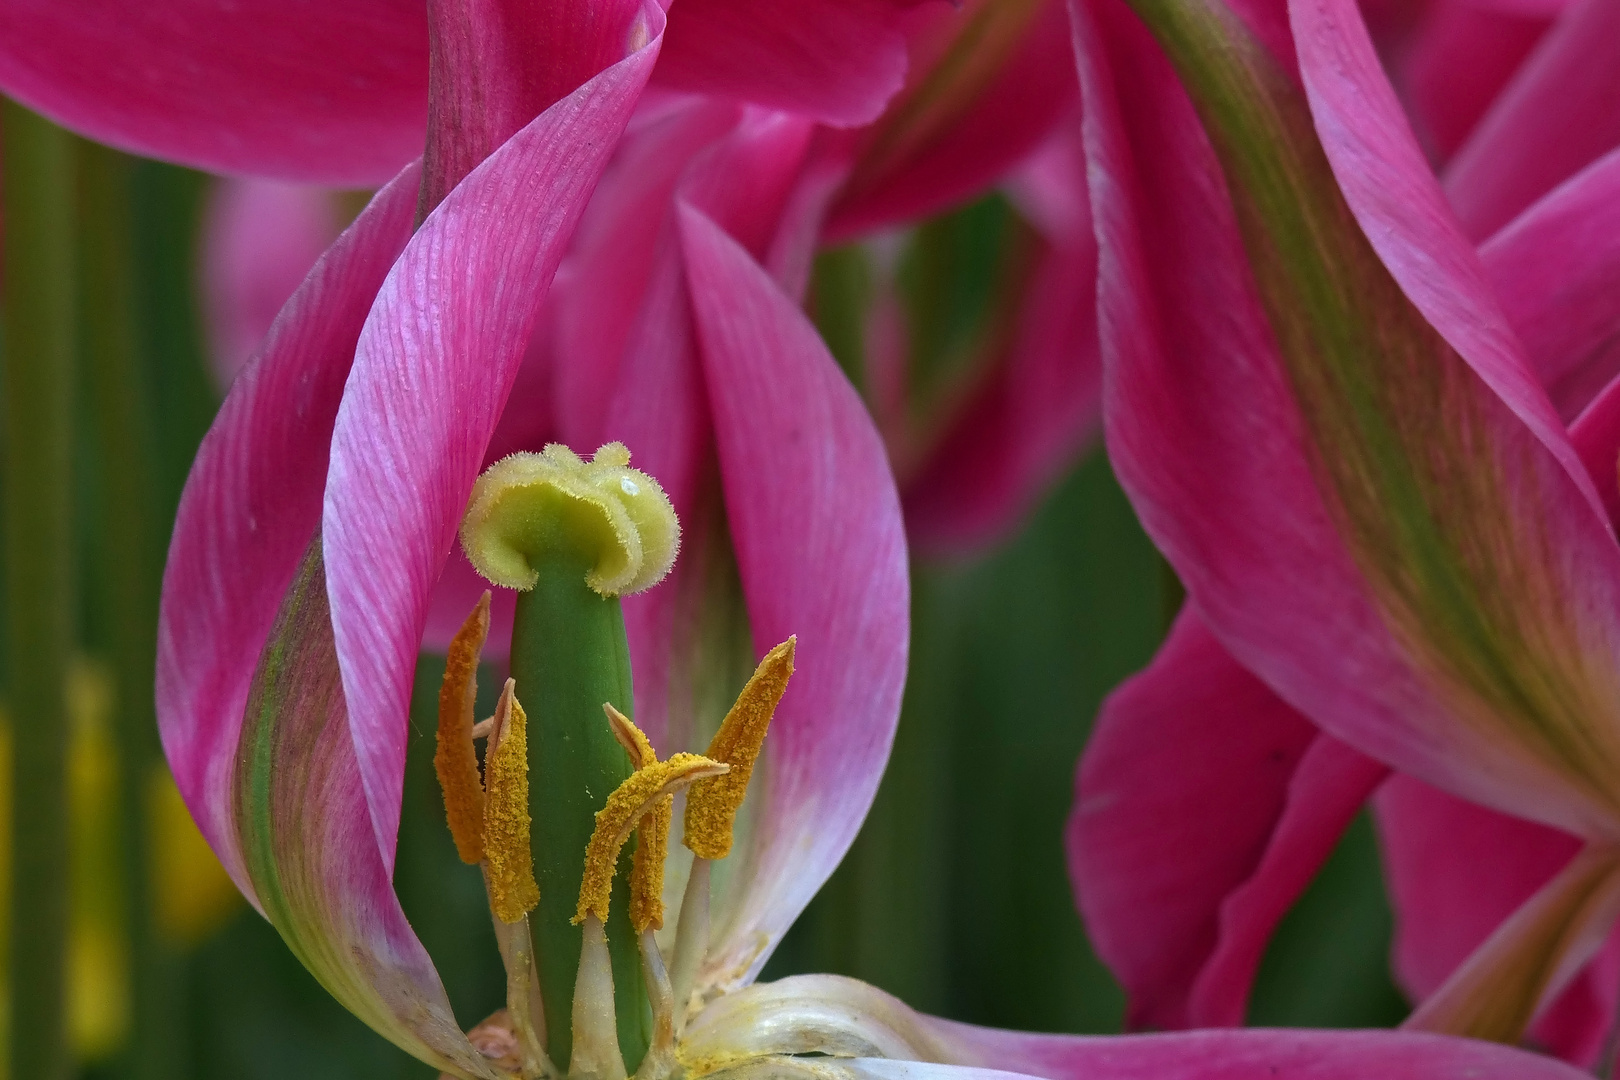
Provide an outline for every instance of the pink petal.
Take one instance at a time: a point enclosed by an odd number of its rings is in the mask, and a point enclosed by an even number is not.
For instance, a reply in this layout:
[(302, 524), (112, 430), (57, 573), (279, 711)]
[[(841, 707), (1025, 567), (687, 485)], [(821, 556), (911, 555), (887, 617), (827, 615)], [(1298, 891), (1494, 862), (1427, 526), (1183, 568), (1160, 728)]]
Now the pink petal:
[[(626, 600), (625, 615), (635, 668), (637, 721), (665, 752), (691, 747), (693, 696), (688, 681), (696, 668), (715, 659), (703, 654), (693, 630), (711, 601), (709, 544), (724, 540), (710, 420), (672, 208), (676, 197), (713, 209), (716, 219), (757, 253), (782, 250), (784, 262), (808, 261), (809, 251), (789, 252), (798, 242), (813, 250), (815, 233), (796, 220), (811, 125), (793, 116), (703, 103), (691, 110), (664, 116), (626, 141), (647, 137), (652, 147), (634, 147), (611, 167), (581, 228), (582, 240), (553, 291), (563, 325), (578, 328), (572, 339), (559, 335), (558, 398), (568, 439), (582, 446), (616, 438), (632, 448), (639, 466), (658, 478), (683, 521), (683, 553), (667, 586)], [(604, 316), (595, 327), (571, 314), (583, 310)], [(593, 220), (608, 227), (594, 237), (587, 232)]]
[(1388, 889), (1395, 912), (1394, 971), (1403, 988), (1417, 1001), (1430, 994), (1506, 918), (1558, 872), (1580, 849), (1576, 837), (1460, 800), (1410, 778), (1396, 776), (1378, 794), (1375, 805)]
[(200, 448), (180, 504), (165, 574), (158, 649), (157, 697), (160, 728), (171, 769), (195, 819), (241, 888), (252, 897), (229, 810), (230, 777), (250, 681), (283, 595), (319, 525), (330, 435), (363, 322), (390, 267), (410, 236), (420, 171), (413, 166), (390, 184), (320, 260), (272, 328), (262, 355), (239, 376)]
[(902, 4), (894, 0), (680, 0), (671, 7), (666, 50), (655, 75), (660, 84), (794, 112), (840, 127), (871, 122), (902, 83), (906, 66), (905, 42), (897, 27)]
[(882, 446), (867, 412), (800, 309), (744, 250), (703, 213), (684, 204), (679, 211), (681, 243), (713, 416), (727, 513), (757, 651), (796, 633), (798, 646), (795, 679), (777, 712), (754, 798), (765, 797), (748, 850), (735, 854), (734, 880), (745, 883), (717, 904), (708, 971), (723, 986), (751, 980), (783, 933), (840, 860), (870, 805), (892, 741), (904, 678), (909, 623), (907, 566), (898, 499)]
[[(1395, 777), (1378, 794), (1374, 803), (1384, 861), (1385, 879), (1395, 914), (1394, 971), (1411, 999), (1420, 1001), (1436, 989), (1492, 932), (1572, 859), (1581, 845), (1575, 837), (1454, 798), (1408, 777)], [(1531, 1038), (1563, 1059), (1591, 1065), (1612, 1021), (1619, 979), (1620, 937), (1612, 935), (1601, 959), (1588, 967), (1531, 1030)]]
[[(982, 86), (970, 86), (963, 101), (944, 104), (937, 115), (922, 107), (918, 97), (965, 93), (951, 86), (936, 88), (927, 83), (932, 73), (914, 70), (922, 59), (913, 51), (914, 79), (924, 81), (896, 98), (887, 113), (862, 138), (865, 149), (827, 224), (827, 238), (832, 243), (937, 213), (984, 192), (1033, 151), (1074, 106), (1078, 89), (1067, 39), (1066, 10), (1061, 0), (1037, 0), (1037, 9), (1006, 58)], [(941, 18), (953, 33), (976, 11), (971, 7), (953, 11), (937, 5), (918, 10)]]
[(1119, 1080), (1364, 1080), (1571, 1080), (1588, 1076), (1561, 1062), (1501, 1045), (1456, 1038), (1376, 1031), (1216, 1030), (1156, 1035), (1090, 1037), (1034, 1034), (981, 1028), (928, 1018), (934, 1033), (944, 1041), (951, 1060), (1060, 1080), (1079, 1077)]
[[(361, 787), (338, 681), (316, 545), (330, 434), (366, 312), (389, 267), (410, 238), (420, 174), (414, 166), (386, 187), (316, 266), (272, 329), (264, 352), (237, 380), (199, 452), (183, 496), (165, 577), (159, 636), (156, 701), (166, 754), (192, 814), (233, 877), (332, 994), (375, 1029), (424, 1061), (489, 1075), (457, 1025), (436, 972), (400, 909)], [(262, 651), (274, 635), (278, 661), (254, 682)], [(273, 631), (284, 594), (304, 599), (285, 612), (289, 620)], [(305, 589), (288, 593), (303, 562)]]
[[(738, 121), (737, 107), (695, 98), (675, 109), (636, 118), (594, 193), (553, 287), (555, 318), (550, 344), (556, 358), (556, 394), (566, 406), (558, 410), (562, 441), (571, 446), (595, 446), (606, 440), (603, 424), (645, 296), (650, 287), (675, 186), (701, 148), (722, 137)], [(628, 443), (640, 468), (649, 469), (640, 443)], [(668, 272), (675, 273), (678, 256), (670, 250)], [(675, 305), (685, 317), (683, 298)], [(662, 473), (650, 471), (667, 485)]]
[[(1576, 415), (1620, 370), (1620, 150), (1610, 152), (1544, 197), (1481, 247), (1480, 253), (1491, 281), (1540, 378), (1564, 417)], [(1596, 482), (1606, 499), (1615, 490), (1611, 468), (1605, 467)]]
[[(1394, 282), (1346, 216), (1333, 210), (1333, 177), (1303, 157), (1301, 187), (1268, 187), (1266, 197), (1312, 192), (1304, 211), (1328, 248), (1288, 248), (1295, 267), (1257, 238), (1273, 303), (1264, 310), (1218, 164), (1190, 103), (1152, 41), (1113, 4), (1097, 4), (1100, 33), (1082, 9), (1076, 15), (1094, 208), (1100, 239), (1099, 293), (1111, 457), (1144, 522), (1233, 656), (1324, 729), (1370, 756), (1490, 805), (1600, 835), (1614, 831), (1609, 761), (1620, 763), (1615, 724), (1620, 558), (1583, 465), (1519, 353), (1470, 247), (1456, 233), (1353, 11), (1318, 0), (1294, 6), (1301, 68), (1340, 180)], [(1257, 228), (1277, 208), (1242, 190)], [(1354, 355), (1389, 368), (1349, 367), (1345, 342), (1368, 335)], [(1584, 749), (1566, 755), (1557, 748), (1564, 731)], [(1290, 351), (1280, 352), (1271, 319), (1279, 320)], [(1256, 145), (1235, 140), (1226, 149), (1242, 157)], [(1334, 367), (1318, 366), (1319, 348), (1339, 357)], [(1313, 292), (1296, 292), (1304, 268)]]
[(1620, 8), (1610, 0), (1581, 0), (1562, 15), (1449, 164), (1446, 175), (1446, 194), (1469, 235), (1477, 240), (1490, 235), (1563, 180), (1620, 143)]
[(123, 149), (218, 172), (258, 175), (341, 186), (368, 186), (383, 182), (421, 152), (427, 99), (428, 51), (427, 25), (422, 0), (361, 0), (336, 4), (301, 0), (160, 0), (134, 4), (116, 0), (11, 0), (0, 8), (0, 89), (68, 127)]
[(961, 552), (986, 544), (1022, 518), (1099, 430), (1102, 387), (1094, 304), (1075, 301), (1095, 293), (1097, 251), (1086, 190), (1083, 153), (1077, 123), (1056, 133), (1046, 149), (1013, 182), (1022, 202), (1063, 200), (1062, 206), (1042, 205), (1028, 212), (1045, 238), (1003, 360), (964, 413), (929, 456), (925, 468), (905, 484), (904, 501), (908, 534), (917, 549), (930, 553)]
[(650, 7), (651, 43), (601, 73), (538, 117), (475, 169), (424, 222), (384, 284), (362, 337), (335, 431), (322, 521), (332, 617), (360, 770), (381, 850), (390, 867), (397, 831), (409, 699), (430, 596), (450, 553), (461, 515), (525, 351), (535, 319), (565, 245), (657, 58), (662, 13)]
[(1620, 459), (1620, 375), (1617, 375), (1582, 412), (1571, 427), (1571, 437), (1595, 484), (1599, 486), (1612, 521), (1620, 524), (1620, 485), (1616, 484), (1616, 464)]
[(235, 754), (232, 807), (246, 867), (263, 911), (294, 953), (329, 993), (371, 1028), (426, 1063), (461, 1074), (497, 1080), (497, 1075), (463, 1035), (433, 964), (402, 912), (363, 795), (332, 636), (319, 543), (313, 543), (286, 595), (252, 688)]
[(274, 319), (340, 230), (331, 192), (308, 186), (256, 180), (223, 180), (212, 189), (204, 212), (200, 280), (214, 372), (221, 388), (228, 387), (242, 367), (258, 352)]
[(647, 10), (639, 0), (611, 0), (584, 5), (563, 0), (429, 0), (429, 29), (432, 42), (427, 148), (424, 157), (424, 213), (435, 207), (469, 172), (534, 118), (598, 73), (641, 47), (648, 40)]
[(1415, 126), (1439, 159), (1444, 160), (1455, 152), (1550, 25), (1550, 15), (1497, 8), (1474, 0), (1437, 0), (1426, 8), (1419, 29), (1402, 45), (1395, 63), (1398, 85), (1402, 86), (1411, 102)]
[(1368, 797), (1389, 775), (1388, 767), (1363, 755), (1328, 734), (1317, 735), (1290, 780), (1286, 807), (1268, 841), (1266, 852), (1251, 877), (1224, 899), (1220, 909), (1220, 940), (1194, 985), (1189, 1011), (1193, 1026), (1242, 1026), (1247, 1008), (1248, 996), (1273, 932), (1320, 869)]
[(1290, 780), (1317, 733), (1311, 725), (1229, 657), (1190, 606), (1184, 609), (1151, 666), (1126, 682), (1105, 701), (1078, 768), (1075, 805), (1066, 834), (1073, 883), (1092, 943), (1129, 995), (1128, 1024), (1134, 1028), (1181, 1028), (1190, 1024), (1189, 1002), (1195, 980), (1217, 947), (1221, 902), (1253, 874), (1285, 808)]
[[(857, 980), (827, 975), (805, 975), (753, 986), (715, 1001), (688, 1024), (688, 1038), (699, 1053), (721, 1048), (759, 1055), (751, 1075), (847, 1076), (875, 1080), (1003, 1080), (1011, 1076), (1047, 1077), (1053, 1080), (1508, 1080), (1575, 1080), (1589, 1076), (1557, 1061), (1504, 1046), (1463, 1039), (1382, 1031), (1220, 1030), (1137, 1036), (1087, 1036), (1042, 1034), (978, 1027), (916, 1013), (896, 998)], [(883, 1058), (843, 1058), (854, 1046)], [(812, 1058), (765, 1055), (825, 1053)]]
[(1532, 1019), (1577, 979), (1581, 971), (1611, 936), (1620, 910), (1620, 861), (1613, 850), (1601, 845), (1586, 845), (1552, 878), (1501, 922), (1436, 991), (1426, 996), (1402, 1026), (1406, 1029), (1466, 1033), (1505, 1042), (1519, 1038)]

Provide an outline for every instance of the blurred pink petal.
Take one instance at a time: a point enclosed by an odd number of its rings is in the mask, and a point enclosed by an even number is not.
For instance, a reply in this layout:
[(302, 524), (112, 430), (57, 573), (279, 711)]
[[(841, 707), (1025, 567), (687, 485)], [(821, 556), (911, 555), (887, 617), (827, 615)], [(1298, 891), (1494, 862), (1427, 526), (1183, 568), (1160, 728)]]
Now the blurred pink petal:
[(1477, 241), (1490, 235), (1567, 177), (1620, 144), (1620, 6), (1609, 0), (1578, 0), (1557, 21), (1450, 162), (1445, 175), (1447, 196), (1468, 235)]
[(1042, 235), (1042, 243), (1013, 328), (991, 376), (973, 392), (973, 400), (929, 454), (921, 470), (907, 479), (903, 493), (908, 532), (916, 549), (928, 554), (969, 551), (984, 546), (1022, 519), (1100, 429), (1102, 379), (1095, 306), (1084, 301), (1095, 289), (1097, 259), (1077, 119), (1072, 127), (1057, 130), (1045, 148), (1011, 179), (1012, 195)]
[(943, 211), (988, 189), (1031, 152), (1074, 107), (1077, 89), (1063, 0), (996, 0), (953, 8), (938, 4), (920, 6), (911, 18), (911, 82), (876, 122), (852, 141), (853, 172), (839, 196), (826, 225), (827, 239), (832, 243)]
[(70, 129), (127, 150), (212, 171), (354, 187), (380, 184), (421, 153), (428, 87), (428, 33), (422, 0), (360, 0), (336, 4), (313, 0), (157, 0), (133, 4), (115, 0), (10, 0), (0, 8), (0, 88)]
[[(1620, 150), (1614, 150), (1559, 186), (1486, 242), (1479, 250), (1492, 284), (1548, 393), (1566, 420), (1577, 414), (1620, 370)], [(1615, 490), (1609, 468), (1595, 474), (1595, 483), (1606, 500)]]
[(1428, 5), (1419, 25), (1400, 48), (1395, 61), (1397, 85), (1403, 87), (1414, 114), (1414, 127), (1438, 159), (1444, 161), (1457, 150), (1550, 25), (1551, 15), (1500, 7), (1478, 0), (1436, 0)]
[(214, 373), (221, 388), (228, 387), (245, 364), (258, 352), (274, 319), (340, 230), (332, 194), (323, 188), (259, 180), (221, 180), (210, 192), (202, 223), (201, 284)]
[(681, 0), (671, 5), (667, 48), (654, 77), (664, 85), (798, 113), (839, 127), (871, 122), (902, 84), (906, 68), (905, 43), (898, 26), (904, 0)]
[(1317, 729), (1227, 656), (1190, 605), (1180, 616), (1151, 666), (1121, 685), (1104, 703), (1077, 774), (1075, 806), (1066, 833), (1071, 872), (1091, 942), (1129, 994), (1129, 1027), (1174, 1029), (1197, 1023), (1190, 1011), (1192, 988), (1218, 946), (1221, 903), (1255, 873), (1287, 804), (1290, 782)]

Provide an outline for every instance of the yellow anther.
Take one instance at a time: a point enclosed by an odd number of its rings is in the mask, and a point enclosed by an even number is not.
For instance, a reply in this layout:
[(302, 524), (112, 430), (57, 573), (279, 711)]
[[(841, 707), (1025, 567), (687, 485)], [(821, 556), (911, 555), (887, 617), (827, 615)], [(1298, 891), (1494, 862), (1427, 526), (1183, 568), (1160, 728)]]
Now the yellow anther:
[(633, 770), (638, 770), (657, 763), (656, 753), (647, 737), (631, 720), (610, 703), (604, 703), (603, 708), (616, 741), (623, 747), (630, 759)]
[(549, 444), (542, 453), (516, 453), (492, 465), (475, 483), (461, 530), (462, 547), (476, 570), (493, 583), (525, 592), (538, 580), (532, 561), (550, 551), (581, 553), (592, 562), (585, 581), (596, 592), (609, 596), (640, 592), (661, 580), (672, 565), (679, 545), (679, 523), (661, 487), (651, 477), (628, 466), (629, 452), (619, 442), (602, 446), (588, 464), (562, 444)]
[[(643, 815), (636, 827), (638, 838), (630, 881), (630, 920), (637, 933), (662, 928), (664, 912), (663, 898), (664, 870), (673, 809), (673, 796), (667, 795), (655, 801), (651, 810)], [(657, 764), (656, 752), (647, 738), (630, 720), (609, 703), (604, 703), (604, 709), (616, 739), (626, 751), (635, 770), (640, 770)]]
[(434, 763), (445, 801), (448, 824), (459, 855), (464, 862), (475, 865), (483, 860), (482, 833), (485, 809), (485, 797), (473, 742), (473, 726), (477, 667), (490, 625), (490, 593), (486, 590), (450, 643), (439, 695), (439, 715)]
[(515, 680), (508, 679), (496, 709), (486, 760), (487, 794), (482, 836), (493, 911), (504, 923), (516, 923), (539, 902), (539, 891), (532, 870), (525, 712), (515, 697)]
[(766, 653), (709, 745), (708, 757), (732, 766), (727, 774), (694, 785), (686, 798), (683, 843), (700, 858), (719, 859), (730, 853), (735, 819), (744, 799), (749, 779), (771, 719), (792, 674), (796, 637), (792, 637)]
[(586, 852), (583, 879), (574, 923), (581, 923), (589, 914), (605, 921), (608, 914), (612, 883), (620, 850), (639, 821), (661, 800), (695, 781), (724, 773), (729, 767), (696, 754), (678, 753), (667, 760), (636, 771), (610, 795), (605, 806), (595, 814), (595, 827)]

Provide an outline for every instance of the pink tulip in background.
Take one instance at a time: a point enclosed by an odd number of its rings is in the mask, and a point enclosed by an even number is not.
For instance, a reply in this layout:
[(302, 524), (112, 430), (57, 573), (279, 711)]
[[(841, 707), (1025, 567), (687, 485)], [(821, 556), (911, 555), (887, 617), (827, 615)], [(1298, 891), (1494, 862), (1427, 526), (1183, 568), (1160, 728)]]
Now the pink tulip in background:
[[(1261, 230), (1253, 206), (1281, 217), (1229, 130), (1215, 138), (1241, 213), (1226, 202), (1218, 160), (1156, 46), (1115, 3), (1082, 4), (1078, 21), (1100, 246), (1108, 440), (1116, 468), (1150, 532), (1189, 588), (1189, 603), (1156, 661), (1109, 699), (1081, 767), (1069, 837), (1074, 881), (1094, 942), (1129, 991), (1133, 1024), (1156, 1027), (1240, 1024), (1266, 939), (1374, 790), (1397, 919), (1396, 973), (1421, 1005), (1410, 1025), (1514, 1040), (1536, 1014), (1535, 1038), (1573, 1061), (1592, 1062), (1614, 1021), (1618, 953), (1607, 945), (1620, 905), (1615, 794), (1620, 748), (1615, 527), (1620, 294), (1620, 4), (1581, 0), (1544, 31), (1524, 23), (1526, 56), (1482, 107), (1434, 100), (1435, 39), (1416, 34), (1391, 61), (1444, 168), (1432, 173), (1353, 6), (1337, 0), (1242, 6), (1327, 154), (1295, 151), (1329, 256)], [(1495, 34), (1503, 10), (1431, 4), (1424, 16), (1441, 41)], [(1206, 123), (1230, 102), (1197, 100)]]
[[(874, 342), (869, 355), (878, 368), (866, 393), (897, 469), (911, 542), (932, 553), (970, 551), (1006, 532), (1097, 432), (1101, 376), (1090, 306), (1073, 300), (1090, 292), (1095, 258), (1075, 111), (1077, 91), (1061, 2), (921, 4), (901, 21), (911, 61), (904, 85), (871, 125), (840, 130), (800, 113), (756, 109), (746, 118), (728, 98), (656, 93), (643, 105), (563, 263), (535, 341), (527, 385), (554, 379), (589, 384), (565, 413), (569, 435), (597, 429), (613, 371), (665, 335), (687, 333), (681, 326), (631, 332), (631, 321), (606, 312), (628, 312), (643, 320), (660, 316), (647, 305), (660, 278), (661, 222), (688, 175), (744, 125), (780, 125), (768, 189), (749, 193), (762, 239), (751, 245), (766, 259), (765, 236), (790, 214), (796, 218), (769, 258), (788, 294), (803, 298), (816, 246), (884, 234), (1004, 184), (1038, 236), (1027, 280), (1018, 280), (1017, 314), (987, 347), (971, 386), (928, 414), (925, 432), (906, 424), (905, 341)], [(204, 228), (203, 293), (213, 332), (215, 364), (226, 383), (329, 239), (317, 225), (334, 210), (318, 189), (239, 179), (216, 188)]]

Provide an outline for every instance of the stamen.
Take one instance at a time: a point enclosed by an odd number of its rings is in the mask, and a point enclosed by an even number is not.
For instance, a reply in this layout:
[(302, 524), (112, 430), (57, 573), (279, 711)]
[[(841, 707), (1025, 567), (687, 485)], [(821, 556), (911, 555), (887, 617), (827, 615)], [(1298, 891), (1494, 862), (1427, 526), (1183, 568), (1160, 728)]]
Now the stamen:
[(644, 981), (654, 1014), (654, 1029), (650, 1047), (636, 1073), (637, 1080), (652, 1080), (669, 1075), (673, 1070), (675, 1057), (674, 1002), (672, 987), (653, 933), (650, 929), (639, 931)]
[(727, 774), (693, 785), (686, 802), (683, 843), (700, 858), (719, 859), (729, 854), (733, 841), (735, 817), (742, 804), (751, 774), (773, 715), (792, 673), (796, 637), (791, 637), (765, 655), (710, 743), (708, 757), (732, 766)]
[(619, 852), (637, 823), (660, 800), (699, 779), (720, 775), (729, 767), (696, 754), (679, 753), (664, 762), (651, 765), (635, 772), (610, 795), (605, 806), (595, 814), (595, 827), (587, 848), (583, 878), (574, 923), (580, 923), (590, 916), (605, 921), (608, 915), (612, 882)]
[(699, 967), (707, 954), (709, 939), (710, 874), (711, 864), (709, 860), (699, 857), (694, 859), (681, 904), (671, 976), (675, 1018), (678, 1030), (683, 1027), (689, 1009)]
[(571, 1080), (625, 1080), (626, 1071), (618, 1041), (616, 1011), (611, 958), (602, 921), (593, 915), (584, 917), (582, 948), (574, 992), (572, 1014), (573, 1045), (568, 1075)]
[(533, 875), (530, 834), (526, 716), (515, 696), (515, 680), (508, 679), (498, 703), (486, 758), (488, 786), (482, 840), (488, 871), (492, 908), (497, 917), (508, 924), (520, 921), (539, 902), (539, 891)]
[[(631, 878), (630, 920), (638, 935), (649, 929), (662, 929), (664, 914), (663, 897), (664, 873), (673, 808), (673, 796), (665, 796), (655, 802), (653, 809), (642, 816), (637, 826), (638, 844), (634, 854)], [(634, 770), (639, 770), (657, 764), (656, 753), (645, 735), (625, 716), (609, 703), (604, 703), (604, 709), (614, 735), (629, 756)]]
[(490, 626), (490, 593), (486, 590), (450, 643), (439, 698), (439, 717), (434, 765), (444, 797), (449, 828), (462, 861), (475, 865), (483, 860), (482, 833), (485, 814), (485, 794), (480, 780), (478, 763), (473, 744), (473, 719), (475, 703), (477, 666)]

